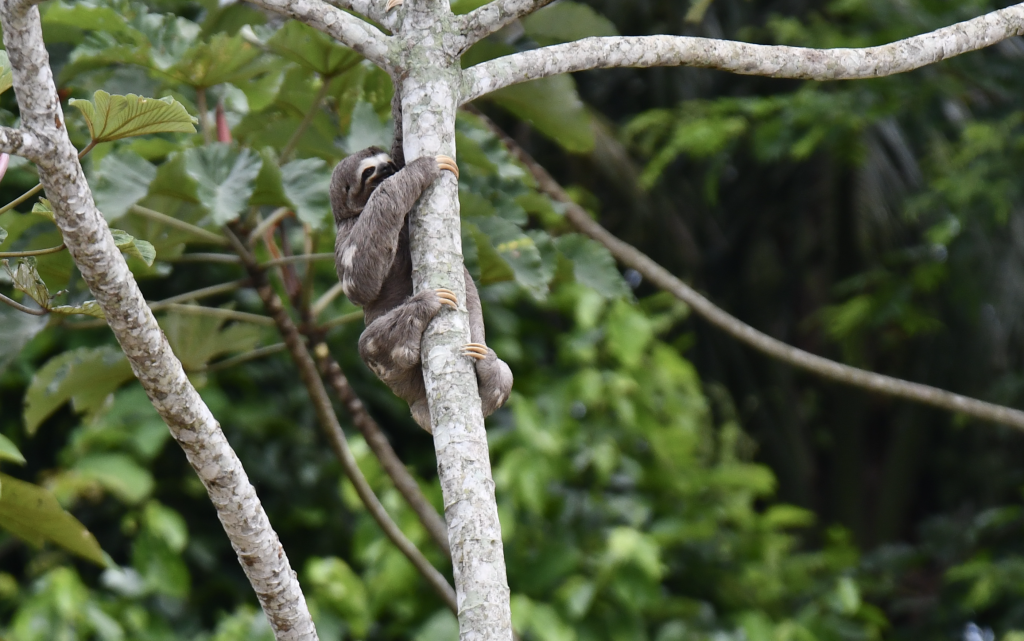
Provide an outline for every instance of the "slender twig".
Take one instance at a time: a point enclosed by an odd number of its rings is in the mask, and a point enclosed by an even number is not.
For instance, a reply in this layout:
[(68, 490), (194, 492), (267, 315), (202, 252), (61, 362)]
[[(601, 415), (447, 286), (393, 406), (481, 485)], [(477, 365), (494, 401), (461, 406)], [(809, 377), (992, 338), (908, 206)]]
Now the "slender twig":
[[(445, 521), (423, 494), (418, 484), (396, 453), (380, 427), (369, 413), (364, 404), (352, 387), (337, 361), (332, 357), (326, 342), (317, 342), (313, 351), (320, 370), (349, 413), (353, 424), (358, 428), (385, 471), (416, 514), (432, 539), (450, 559), (451, 553)], [(311, 341), (316, 337), (307, 333)]]
[(275, 323), (286, 344), (313, 403), (321, 426), (357, 493), (371, 515), (391, 541), (412, 563), (453, 612), (458, 613), (455, 591), (440, 572), (432, 566), (422, 553), (402, 532), (387, 513), (373, 492), (358, 466), (357, 462), (349, 447), (322, 380), (297, 328), (285, 309), (283, 302), (274, 291), (270, 284), (266, 274), (250, 252), (237, 237), (229, 237), (254, 282), (256, 290)]
[(565, 191), (540, 164), (491, 121), (483, 119), (508, 147), (515, 157), (527, 167), (537, 182), (540, 190), (564, 205), (566, 218), (576, 229), (605, 246), (620, 262), (638, 271), (644, 278), (687, 304), (707, 321), (751, 347), (782, 362), (834, 381), (882, 394), (917, 402), (1024, 430), (1024, 411), (982, 401), (933, 387), (867, 371), (830, 360), (788, 345), (757, 330), (724, 311), (640, 251), (616, 237), (591, 218), (584, 209), (573, 201)]
[(332, 329), (336, 327), (363, 319), (364, 313), (362, 309), (336, 317), (325, 323), (319, 326), (321, 329), (326, 330)]
[(272, 260), (259, 264), (260, 269), (266, 269), (277, 266), (299, 263), (317, 261), (334, 261), (335, 257), (333, 253), (319, 253), (315, 254), (301, 254)]
[(37, 256), (57, 253), (64, 250), (66, 247), (64, 243), (62, 243), (58, 246), (44, 249), (10, 252), (0, 252), (0, 259), (19, 258)]
[(34, 309), (23, 305), (1, 294), (0, 295), (0, 301), (9, 306), (15, 309), (34, 316), (43, 316), (47, 314), (49, 310), (43, 309)]
[(330, 303), (343, 293), (343, 286), (339, 281), (326, 292), (312, 305), (310, 310), (313, 317), (316, 318), (325, 310)]
[(197, 300), (211, 296), (234, 291), (250, 283), (249, 279), (241, 279), (239, 280), (215, 285), (184, 293), (156, 302), (150, 304), (150, 308), (155, 310), (171, 304)]
[(272, 318), (260, 315), (228, 309), (207, 307), (198, 305), (178, 304), (161, 304), (153, 303), (150, 308), (155, 307), (154, 311), (168, 311), (191, 315), (207, 316), (250, 323), (265, 326), (271, 326), (275, 324)]
[(215, 263), (238, 264), (242, 261), (234, 254), (216, 253), (192, 253), (166, 259), (169, 263)]
[(135, 204), (128, 211), (154, 221), (189, 233), (196, 237), (212, 244), (224, 246), (228, 244), (226, 239), (220, 235), (163, 213)]
[(259, 223), (248, 236), (247, 241), (247, 245), (251, 247), (260, 239), (267, 230), (271, 228), (287, 216), (292, 215), (292, 211), (286, 207), (281, 207), (276, 210), (267, 218)]
[(223, 370), (246, 362), (285, 351), (287, 350), (287, 346), (284, 342), (270, 345), (254, 349), (248, 352), (231, 357), (206, 366), (199, 371), (210, 373)]
[[(43, 189), (43, 185), (40, 182), (31, 189), (14, 200), (1, 207), (0, 208), (0, 215), (16, 207), (39, 192)], [(78, 158), (80, 159), (90, 152), (97, 144), (95, 141), (90, 141), (90, 143), (78, 153)]]
[(283, 164), (287, 161), (297, 145), (299, 140), (312, 122), (319, 110), (322, 102), (327, 93), (330, 83), (330, 79), (321, 77), (321, 86), (313, 100), (312, 105), (280, 153), (280, 163)]

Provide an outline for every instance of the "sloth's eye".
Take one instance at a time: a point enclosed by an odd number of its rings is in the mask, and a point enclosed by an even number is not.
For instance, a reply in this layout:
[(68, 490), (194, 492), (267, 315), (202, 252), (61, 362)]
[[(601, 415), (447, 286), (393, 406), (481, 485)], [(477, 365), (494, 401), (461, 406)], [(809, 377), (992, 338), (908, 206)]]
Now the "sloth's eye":
[(374, 173), (376, 169), (372, 167), (365, 169), (362, 175), (362, 180), (365, 181), (369, 179)]

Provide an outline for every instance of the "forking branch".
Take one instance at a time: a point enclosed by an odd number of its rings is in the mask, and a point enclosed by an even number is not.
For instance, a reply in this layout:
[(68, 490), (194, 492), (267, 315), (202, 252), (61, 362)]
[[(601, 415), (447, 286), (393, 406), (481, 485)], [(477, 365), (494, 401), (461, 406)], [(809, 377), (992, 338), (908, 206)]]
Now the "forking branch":
[(550, 4), (554, 0), (496, 0), (457, 18), (456, 27), (456, 33), (460, 34), (459, 50), (463, 52), (478, 41), (510, 24), (516, 20)]
[(633, 37), (597, 37), (520, 52), (478, 64), (464, 71), (463, 104), (509, 85), (560, 74), (603, 68), (628, 67), (687, 66), (716, 69), (747, 75), (824, 81), (874, 78), (902, 73), (985, 47), (1024, 33), (1024, 2), (964, 22), (885, 45), (856, 49), (815, 49), (785, 46), (761, 45), (715, 39), (664, 35)]

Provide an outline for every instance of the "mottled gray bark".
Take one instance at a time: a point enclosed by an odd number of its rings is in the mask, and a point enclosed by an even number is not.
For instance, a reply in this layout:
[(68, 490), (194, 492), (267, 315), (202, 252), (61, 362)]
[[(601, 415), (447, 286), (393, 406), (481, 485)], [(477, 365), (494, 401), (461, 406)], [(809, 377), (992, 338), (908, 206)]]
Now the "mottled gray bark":
[(47, 141), (34, 159), (65, 243), (146, 392), (207, 489), (226, 532), (279, 640), (316, 640), (317, 636), (295, 574), (250, 482), (212, 414), (189, 381), (156, 322), (94, 202), (66, 128), (43, 41), (38, 10), (30, 4), (10, 0), (0, 5), (3, 38), (13, 69), (13, 81), (22, 120), (22, 140)]
[(463, 16), (459, 16), (455, 24), (455, 33), (459, 35), (458, 50), (463, 53), (474, 43), (510, 24), (516, 20), (549, 4), (554, 0), (497, 0), (484, 5)]
[[(481, 405), (472, 360), (461, 355), (460, 347), (470, 341), (461, 245), (458, 190), (455, 177), (444, 171), (441, 178), (424, 194), (411, 216), (411, 245), (415, 291), (443, 287), (455, 292), (460, 302), (459, 311), (442, 311), (429, 326), (422, 343), (422, 356), (440, 483), (443, 495), (457, 593), (461, 640), (512, 639), (511, 616), (502, 542)], [(455, 115), (460, 99), (461, 73), (453, 17), (446, 0), (405, 0), (397, 34), (400, 56), (394, 61), (403, 101), (403, 126), (406, 160), (442, 154), (455, 158)]]
[(718, 69), (748, 75), (815, 80), (859, 79), (886, 76), (905, 72), (965, 53), (993, 45), (1002, 40), (1024, 33), (1024, 2), (962, 23), (882, 46), (858, 49), (837, 49), (821, 50), (795, 47), (759, 45), (714, 39), (661, 35), (641, 37), (599, 37), (525, 51), (485, 62), (465, 70), (463, 103), (510, 85), (554, 75), (591, 69), (621, 67), (688, 66)]
[[(380, 30), (366, 22), (348, 13), (321, 0), (248, 0), (253, 4), (265, 9), (303, 22), (333, 37), (387, 70), (389, 58), (387, 38)], [(338, 3), (343, 6), (347, 4), (364, 6), (369, 12), (370, 1), (364, 2)]]

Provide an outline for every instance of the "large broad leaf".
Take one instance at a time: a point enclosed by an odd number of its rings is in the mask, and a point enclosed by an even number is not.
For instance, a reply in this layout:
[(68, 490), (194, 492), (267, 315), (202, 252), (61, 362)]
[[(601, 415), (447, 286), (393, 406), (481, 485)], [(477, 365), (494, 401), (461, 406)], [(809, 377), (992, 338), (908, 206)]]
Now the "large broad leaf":
[(210, 212), (215, 223), (221, 225), (233, 220), (248, 206), (249, 198), (253, 195), (255, 179), (259, 175), (263, 160), (256, 152), (249, 149), (240, 149), (226, 143), (215, 143), (203, 147), (190, 149), (185, 152), (185, 168), (189, 176), (198, 184), (197, 194), (202, 205)]
[(345, 137), (343, 145), (346, 152), (350, 154), (372, 146), (384, 149), (390, 149), (393, 136), (392, 128), (385, 122), (381, 122), (370, 102), (360, 101), (355, 105), (352, 114), (352, 120), (348, 136)]
[(573, 264), (573, 271), (576, 281), (589, 287), (608, 298), (613, 298), (629, 295), (630, 289), (618, 270), (614, 259), (605, 247), (590, 239), (578, 234), (570, 234), (558, 237), (555, 241), (558, 251)]
[(154, 480), (149, 471), (141, 467), (130, 456), (120, 453), (89, 454), (75, 463), (70, 471), (83, 479), (95, 482), (122, 501), (129, 504), (137, 504), (149, 496), (154, 486)]
[(140, 259), (148, 266), (152, 266), (156, 256), (156, 251), (153, 245), (147, 241), (138, 239), (122, 230), (110, 228), (117, 247), (128, 256), (132, 256)]
[(492, 267), (486, 263), (496, 256), (512, 270), (517, 283), (539, 299), (547, 295), (548, 283), (553, 275), (546, 271), (539, 251), (532, 238), (525, 234), (519, 227), (505, 219), (496, 216), (472, 219), (472, 223), (483, 236), (474, 235), (477, 241), (482, 277), (499, 274), (501, 270), (500, 264)]
[(316, 229), (322, 226), (330, 209), (329, 189), (330, 179), (330, 171), (326, 162), (318, 158), (309, 158), (291, 161), (280, 168), (283, 189), (299, 219)]
[(118, 219), (126, 213), (135, 204), (147, 195), (150, 185), (156, 176), (158, 170), (155, 166), (133, 152), (127, 151), (120, 151), (105, 156), (94, 174), (92, 189), (96, 205), (101, 211), (108, 222)]
[(0, 94), (11, 88), (12, 84), (12, 67), (10, 63), (8, 55), (6, 51), (2, 51), (0, 54)]
[(570, 75), (560, 75), (506, 87), (490, 94), (486, 97), (516, 116), (527, 121), (543, 134), (556, 142), (568, 151), (574, 153), (586, 153), (593, 149), (595, 143), (590, 116), (578, 95), (574, 81)]
[(77, 413), (93, 413), (101, 408), (109, 395), (133, 376), (127, 360), (119, 349), (112, 347), (80, 348), (63, 353), (49, 360), (34, 376), (25, 397), (24, 419), (28, 433), (33, 434), (41, 423), (57, 409), (69, 400)]
[(24, 457), (13, 442), (5, 436), (0, 433), (0, 461), (4, 460), (11, 461), (20, 465), (24, 465), (26, 461)]
[(589, 37), (619, 35), (612, 22), (585, 4), (564, 0), (544, 8), (524, 18), (522, 22), (526, 35), (543, 45), (570, 42)]
[(122, 15), (110, 7), (99, 6), (89, 3), (77, 2), (73, 4), (68, 4), (59, 0), (48, 4), (42, 17), (42, 22), (47, 42), (51, 41), (50, 35), (53, 30), (78, 34), (84, 31), (94, 32), (119, 33), (130, 31), (130, 27)]
[(80, 110), (84, 117), (94, 142), (106, 142), (134, 136), (168, 132), (195, 133), (195, 124), (199, 121), (187, 113), (183, 105), (169, 97), (159, 99), (147, 98), (131, 94), (126, 96), (109, 94), (99, 89), (95, 93), (92, 101), (77, 99), (69, 100), (70, 104)]
[(71, 552), (100, 565), (107, 565), (106, 557), (93, 535), (76, 519), (62, 508), (54, 496), (45, 489), (0, 473), (0, 526), (33, 545), (40, 547), (45, 540), (54, 543)]
[(266, 43), (268, 47), (278, 54), (326, 77), (333, 77), (350, 69), (361, 61), (363, 57), (351, 50), (340, 46), (329, 36), (298, 21), (290, 20), (283, 25)]
[(266, 66), (258, 61), (261, 52), (257, 47), (240, 37), (219, 33), (206, 42), (196, 42), (168, 72), (192, 87), (201, 88), (211, 87), (223, 83), (238, 83), (266, 71)]
[(225, 319), (197, 315), (172, 313), (159, 321), (175, 354), (182, 363), (186, 370), (193, 371), (199, 370), (211, 360), (223, 354), (250, 351), (258, 344), (262, 331), (258, 326), (237, 322), (222, 330)]

